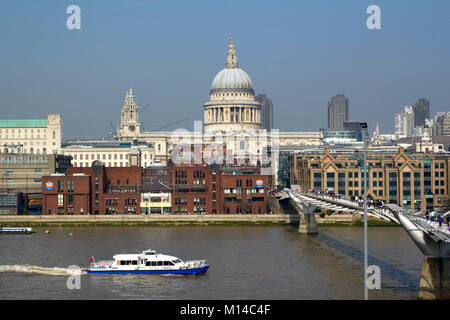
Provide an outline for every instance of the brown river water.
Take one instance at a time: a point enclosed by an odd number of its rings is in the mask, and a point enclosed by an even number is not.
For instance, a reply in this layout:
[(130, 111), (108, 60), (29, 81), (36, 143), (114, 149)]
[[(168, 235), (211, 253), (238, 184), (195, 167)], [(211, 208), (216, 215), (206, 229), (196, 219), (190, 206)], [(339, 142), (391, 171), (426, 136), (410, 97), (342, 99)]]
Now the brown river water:
[[(320, 227), (318, 235), (310, 236), (299, 234), (293, 226), (170, 226), (154, 227), (33, 228), (38, 232), (30, 235), (0, 235), (0, 299), (230, 299), (363, 299), (363, 227)], [(401, 227), (369, 227), (369, 265), (378, 265), (381, 270), (381, 289), (369, 291), (369, 299), (416, 299), (423, 256)], [(210, 266), (209, 272), (200, 276), (117, 275), (81, 275), (81, 289), (68, 290), (66, 283), (68, 278), (66, 267), (73, 265), (87, 267), (92, 253), (96, 260), (109, 259), (116, 253), (136, 253), (149, 248), (157, 249), (164, 253), (176, 256), (184, 260), (206, 259)], [(48, 229), (50, 234), (43, 234)]]

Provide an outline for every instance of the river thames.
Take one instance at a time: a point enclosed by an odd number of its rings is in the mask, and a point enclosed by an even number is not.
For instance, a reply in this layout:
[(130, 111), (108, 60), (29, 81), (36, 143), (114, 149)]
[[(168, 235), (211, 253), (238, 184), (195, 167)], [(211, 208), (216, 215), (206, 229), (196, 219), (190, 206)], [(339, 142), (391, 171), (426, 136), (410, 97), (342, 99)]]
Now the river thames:
[[(165, 226), (151, 227), (35, 228), (36, 233), (29, 235), (0, 235), (0, 299), (230, 299), (363, 299), (362, 267), (363, 263), (363, 227), (320, 227), (318, 236), (299, 234), (293, 226)], [(416, 299), (423, 256), (401, 227), (369, 227), (369, 265), (378, 265), (381, 270), (381, 289), (369, 291), (369, 299)], [(200, 276), (116, 275), (81, 275), (81, 289), (69, 290), (66, 284), (68, 277), (53, 267), (66, 268), (71, 265), (87, 267), (92, 253), (96, 260), (109, 259), (116, 253), (137, 253), (149, 248), (157, 249), (164, 253), (186, 260), (195, 259), (206, 259), (210, 266), (209, 272)], [(43, 234), (46, 229), (50, 230), (49, 234)]]

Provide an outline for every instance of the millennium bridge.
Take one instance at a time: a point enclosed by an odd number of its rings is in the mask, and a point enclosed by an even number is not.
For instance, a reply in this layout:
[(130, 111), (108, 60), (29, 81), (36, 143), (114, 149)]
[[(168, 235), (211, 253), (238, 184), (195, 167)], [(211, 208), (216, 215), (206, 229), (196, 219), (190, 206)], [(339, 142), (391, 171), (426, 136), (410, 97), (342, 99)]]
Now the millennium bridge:
[[(379, 219), (400, 224), (405, 230), (424, 255), (418, 298), (423, 299), (450, 299), (450, 229), (444, 224), (440, 227), (438, 222), (409, 212), (395, 204), (386, 204), (378, 207), (367, 205), (366, 209), (367, 215)], [(315, 218), (315, 212), (319, 209), (329, 210), (333, 212), (343, 212), (353, 214), (364, 214), (363, 204), (340, 197), (333, 197), (323, 193), (309, 192), (294, 186), (290, 189), (285, 189), (276, 196), (279, 201), (290, 200), (296, 208), (300, 218), (299, 233), (314, 234), (318, 232), (317, 224)]]

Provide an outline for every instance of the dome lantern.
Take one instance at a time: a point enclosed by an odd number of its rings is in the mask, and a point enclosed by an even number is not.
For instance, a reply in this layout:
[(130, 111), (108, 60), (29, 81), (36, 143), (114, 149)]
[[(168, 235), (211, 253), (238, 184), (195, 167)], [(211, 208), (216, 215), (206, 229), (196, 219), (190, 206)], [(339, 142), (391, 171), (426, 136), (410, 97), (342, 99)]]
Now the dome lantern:
[(253, 88), (251, 80), (247, 73), (243, 70), (238, 67), (237, 58), (236, 48), (235, 48), (233, 35), (231, 35), (230, 40), (227, 56), (227, 61), (226, 68), (222, 69), (215, 77), (212, 83), (211, 92), (222, 91), (236, 90), (241, 91), (248, 91), (253, 92)]

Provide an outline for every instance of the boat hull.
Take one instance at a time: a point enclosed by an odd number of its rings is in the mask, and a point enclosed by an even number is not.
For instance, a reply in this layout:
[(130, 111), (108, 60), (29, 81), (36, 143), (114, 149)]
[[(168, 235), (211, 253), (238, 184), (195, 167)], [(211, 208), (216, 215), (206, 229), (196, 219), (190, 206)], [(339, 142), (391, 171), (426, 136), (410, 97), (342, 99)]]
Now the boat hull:
[(195, 274), (199, 274), (206, 273), (210, 266), (205, 266), (200, 268), (185, 269), (173, 270), (115, 270), (107, 269), (103, 270), (99, 269), (94, 270), (89, 268), (86, 272), (89, 274), (164, 274), (179, 274), (184, 275)]
[(16, 228), (2, 227), (4, 228), (0, 228), (0, 234), (30, 234), (35, 232), (30, 228)]

